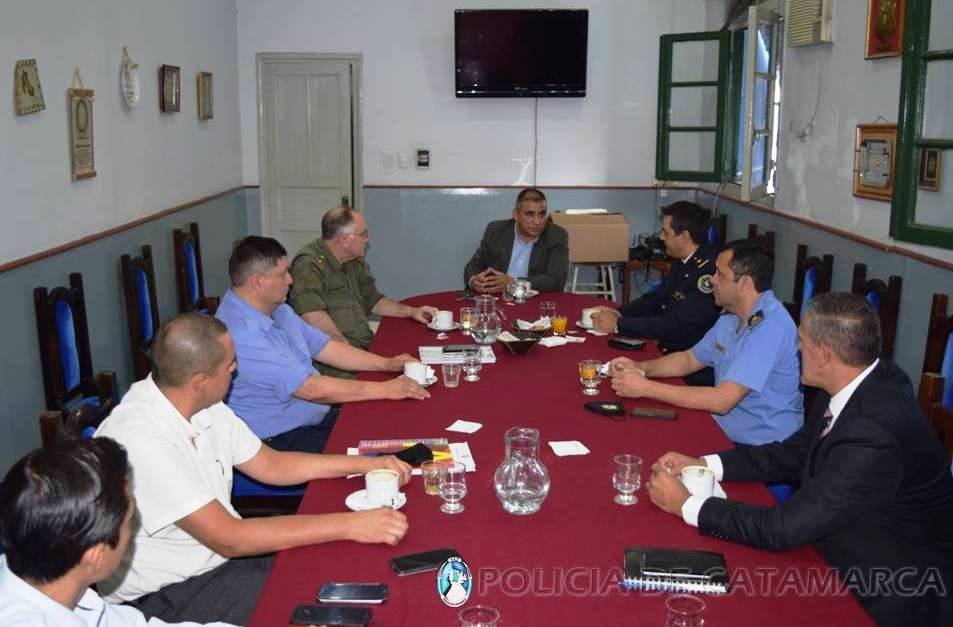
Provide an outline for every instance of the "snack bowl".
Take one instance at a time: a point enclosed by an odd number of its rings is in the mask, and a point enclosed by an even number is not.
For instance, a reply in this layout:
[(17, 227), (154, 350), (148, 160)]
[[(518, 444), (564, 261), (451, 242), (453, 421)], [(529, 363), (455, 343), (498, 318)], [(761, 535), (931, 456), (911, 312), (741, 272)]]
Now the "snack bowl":
[(503, 339), (498, 339), (513, 355), (525, 355), (540, 341), (541, 335), (532, 331), (518, 330), (509, 332), (518, 338), (516, 341), (507, 341)]

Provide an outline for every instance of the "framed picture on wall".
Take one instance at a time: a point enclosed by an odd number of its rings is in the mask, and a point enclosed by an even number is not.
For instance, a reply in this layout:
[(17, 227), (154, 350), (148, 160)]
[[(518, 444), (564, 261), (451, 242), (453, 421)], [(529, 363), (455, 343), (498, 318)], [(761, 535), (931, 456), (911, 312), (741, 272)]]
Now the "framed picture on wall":
[(855, 137), (855, 156), (853, 186), (853, 192), (855, 196), (884, 201), (891, 201), (894, 185), (894, 167), (896, 143), (896, 124), (862, 124), (857, 126)]
[(213, 77), (212, 73), (206, 72), (199, 72), (197, 76), (198, 120), (208, 120), (213, 118)]
[(93, 108), (94, 90), (86, 89), (68, 89), (69, 111), (71, 174), (73, 181), (95, 177), (96, 173), (94, 161), (93, 126)]
[(906, 0), (868, 0), (867, 28), (866, 35), (865, 58), (870, 59), (899, 56), (901, 52), (903, 40), (904, 22)]
[(942, 160), (942, 150), (938, 148), (922, 148), (921, 153), (918, 186), (921, 190), (938, 192), (940, 188), (940, 184)]
[(179, 66), (161, 65), (159, 69), (159, 86), (160, 108), (160, 112), (179, 112), (181, 107), (180, 103), (181, 95), (180, 70)]
[(18, 116), (42, 111), (46, 108), (35, 59), (18, 60), (15, 66), (14, 81), (15, 109)]

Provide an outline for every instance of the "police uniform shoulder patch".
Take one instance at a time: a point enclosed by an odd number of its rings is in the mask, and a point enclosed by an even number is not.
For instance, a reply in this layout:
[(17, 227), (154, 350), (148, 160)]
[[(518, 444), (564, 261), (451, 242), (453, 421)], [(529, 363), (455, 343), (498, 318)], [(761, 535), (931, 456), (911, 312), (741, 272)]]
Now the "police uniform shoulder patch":
[(748, 318), (747, 325), (748, 329), (752, 329), (759, 325), (764, 319), (764, 314), (760, 309)]
[(697, 286), (699, 291), (705, 294), (711, 294), (713, 291), (713, 287), (711, 282), (712, 276), (711, 274), (707, 274), (700, 276), (697, 282)]

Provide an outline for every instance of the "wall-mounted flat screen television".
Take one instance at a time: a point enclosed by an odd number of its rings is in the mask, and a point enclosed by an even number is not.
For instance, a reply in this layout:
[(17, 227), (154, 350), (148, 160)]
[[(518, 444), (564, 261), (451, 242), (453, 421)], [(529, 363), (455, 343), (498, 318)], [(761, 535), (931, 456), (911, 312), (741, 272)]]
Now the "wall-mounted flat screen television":
[(568, 10), (455, 10), (455, 69), (457, 97), (584, 97), (586, 93), (588, 22), (588, 9)]

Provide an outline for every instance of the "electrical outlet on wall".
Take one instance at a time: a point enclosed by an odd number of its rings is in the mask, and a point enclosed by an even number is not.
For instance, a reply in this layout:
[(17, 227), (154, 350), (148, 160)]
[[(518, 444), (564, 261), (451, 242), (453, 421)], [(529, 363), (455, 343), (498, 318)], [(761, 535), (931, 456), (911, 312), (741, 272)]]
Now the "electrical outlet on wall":
[(409, 162), (410, 162), (408, 154), (404, 152), (398, 152), (397, 155), (397, 161), (399, 169), (407, 169), (409, 166)]
[(416, 156), (416, 167), (419, 169), (430, 169), (430, 162), (431, 154), (429, 148), (417, 148), (415, 152)]

